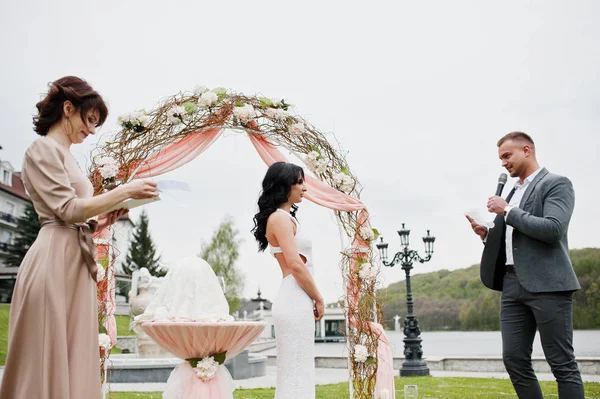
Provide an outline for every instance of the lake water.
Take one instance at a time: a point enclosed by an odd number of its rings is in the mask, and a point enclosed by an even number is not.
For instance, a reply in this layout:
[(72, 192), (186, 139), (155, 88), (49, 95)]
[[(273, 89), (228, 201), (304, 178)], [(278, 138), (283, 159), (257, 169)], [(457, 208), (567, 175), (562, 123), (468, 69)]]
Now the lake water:
[[(424, 332), (420, 335), (423, 340), (422, 345), (425, 357), (489, 356), (502, 356), (501, 335), (499, 331), (481, 332)], [(574, 344), (576, 357), (600, 357), (600, 330), (576, 330), (574, 334)], [(347, 356), (346, 344), (341, 342), (332, 343), (316, 343), (316, 356)], [(403, 340), (404, 336), (403, 332), (387, 331), (388, 336), (392, 345), (394, 356), (403, 356)], [(534, 342), (533, 356), (544, 357), (538, 333)], [(275, 348), (261, 353), (266, 354), (275, 354)]]

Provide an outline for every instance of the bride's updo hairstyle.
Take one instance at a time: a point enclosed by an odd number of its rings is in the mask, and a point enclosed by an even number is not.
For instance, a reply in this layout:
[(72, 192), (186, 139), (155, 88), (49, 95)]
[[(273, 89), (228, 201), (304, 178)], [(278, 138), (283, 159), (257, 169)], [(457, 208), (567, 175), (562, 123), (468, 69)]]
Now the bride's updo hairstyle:
[[(258, 200), (258, 205), (259, 211), (253, 218), (255, 226), (252, 231), (258, 243), (260, 253), (267, 248), (268, 244), (266, 236), (266, 227), (269, 216), (279, 208), (282, 204), (286, 203), (291, 192), (292, 186), (298, 184), (304, 177), (304, 171), (301, 167), (291, 163), (281, 162), (276, 162), (269, 167), (263, 180), (262, 185), (262, 191)], [(294, 203), (292, 205), (290, 214), (295, 217), (295, 213), (298, 208)]]

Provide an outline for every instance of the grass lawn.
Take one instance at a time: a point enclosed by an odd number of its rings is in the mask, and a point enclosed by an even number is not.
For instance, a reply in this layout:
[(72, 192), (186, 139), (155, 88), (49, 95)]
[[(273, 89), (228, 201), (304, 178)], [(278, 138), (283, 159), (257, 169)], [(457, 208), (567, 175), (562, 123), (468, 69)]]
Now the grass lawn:
[(117, 334), (118, 336), (122, 336), (135, 335), (135, 332), (129, 330), (130, 318), (129, 316), (125, 315), (116, 315)]
[(8, 324), (9, 320), (10, 304), (0, 304), (0, 365), (4, 365), (7, 353), (8, 337)]
[[(418, 385), (419, 398), (458, 399), (504, 399), (517, 398), (509, 380), (501, 379), (457, 378), (443, 378), (425, 377), (403, 378), (396, 377), (396, 399), (404, 398), (403, 385)], [(316, 399), (349, 399), (347, 383), (331, 385), (316, 386)], [(274, 389), (255, 389), (251, 390), (235, 390), (234, 399), (272, 399), (274, 395)], [(113, 393), (109, 394), (109, 399), (161, 399), (162, 394), (157, 392), (151, 393), (142, 393), (130, 392), (128, 393)], [(557, 388), (555, 382), (541, 382), (542, 388), (546, 398), (557, 398)], [(600, 383), (585, 383), (586, 397), (600, 399)]]

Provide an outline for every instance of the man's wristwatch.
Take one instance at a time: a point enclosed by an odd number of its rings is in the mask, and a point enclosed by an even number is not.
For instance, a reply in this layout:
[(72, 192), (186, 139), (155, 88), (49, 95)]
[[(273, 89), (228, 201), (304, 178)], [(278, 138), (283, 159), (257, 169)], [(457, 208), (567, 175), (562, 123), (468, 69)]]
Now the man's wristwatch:
[(509, 205), (507, 205), (504, 209), (504, 216), (506, 216), (508, 214), (511, 209), (513, 209), (513, 206)]

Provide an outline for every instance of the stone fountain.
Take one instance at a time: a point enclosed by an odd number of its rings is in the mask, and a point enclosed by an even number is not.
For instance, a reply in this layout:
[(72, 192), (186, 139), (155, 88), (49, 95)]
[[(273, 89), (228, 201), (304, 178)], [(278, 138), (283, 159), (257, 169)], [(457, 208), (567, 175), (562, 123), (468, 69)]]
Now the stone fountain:
[[(130, 326), (136, 316), (141, 315), (151, 301), (162, 283), (163, 279), (158, 277), (152, 276), (146, 267), (132, 272), (132, 288), (130, 292)], [(131, 329), (137, 334), (137, 351), (139, 358), (174, 357), (164, 350), (145, 333), (143, 329), (138, 326), (133, 326)]]

